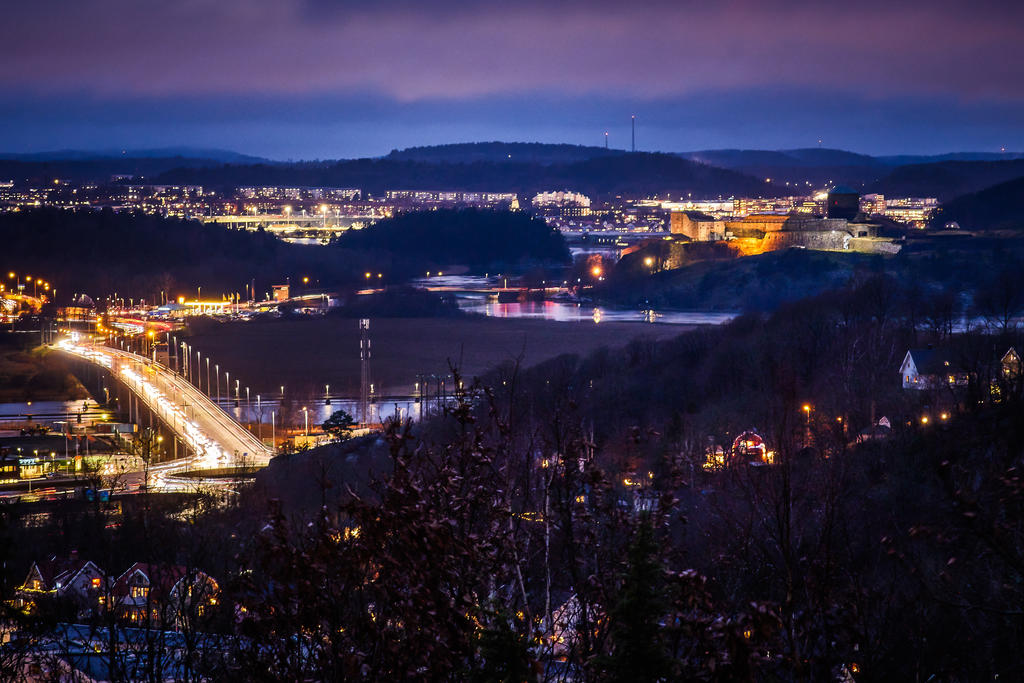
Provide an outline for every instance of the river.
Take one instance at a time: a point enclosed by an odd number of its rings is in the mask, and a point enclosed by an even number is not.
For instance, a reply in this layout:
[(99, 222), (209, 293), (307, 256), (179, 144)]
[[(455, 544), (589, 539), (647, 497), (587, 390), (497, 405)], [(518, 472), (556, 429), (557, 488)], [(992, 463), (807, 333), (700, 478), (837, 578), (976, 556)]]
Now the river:
[(508, 285), (507, 278), (501, 275), (487, 276), (461, 276), (438, 276), (414, 280), (412, 285), (455, 294), (459, 309), (469, 312), (497, 318), (524, 318), (541, 319), (562, 322), (627, 322), (690, 325), (716, 325), (728, 322), (740, 314), (736, 312), (681, 311), (662, 309), (617, 308), (592, 304), (550, 300), (507, 303), (500, 303), (494, 300), (496, 290)]

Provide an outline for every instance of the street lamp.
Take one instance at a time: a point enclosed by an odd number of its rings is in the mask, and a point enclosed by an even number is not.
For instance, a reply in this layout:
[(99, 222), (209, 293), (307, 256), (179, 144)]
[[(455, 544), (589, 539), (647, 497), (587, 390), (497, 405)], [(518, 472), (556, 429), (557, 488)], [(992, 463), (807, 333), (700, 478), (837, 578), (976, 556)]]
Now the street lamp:
[(305, 429), (305, 434), (308, 438), (309, 433), (308, 418), (308, 409), (304, 406), (302, 409), (304, 413)]
[(220, 390), (219, 371), (219, 364), (215, 364), (217, 400), (219, 406), (221, 394)]

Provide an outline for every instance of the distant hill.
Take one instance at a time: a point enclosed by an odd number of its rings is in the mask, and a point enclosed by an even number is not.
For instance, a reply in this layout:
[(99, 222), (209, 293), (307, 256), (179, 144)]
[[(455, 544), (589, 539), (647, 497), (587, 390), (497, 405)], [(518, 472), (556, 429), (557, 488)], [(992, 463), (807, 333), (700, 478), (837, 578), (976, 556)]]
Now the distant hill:
[(862, 192), (876, 191), (891, 195), (923, 195), (949, 199), (1024, 175), (1024, 153), (961, 152), (930, 156), (903, 155), (878, 157), (829, 148), (775, 150), (716, 149), (674, 154), (628, 152), (596, 146), (495, 141), (426, 146), (395, 150), (382, 158), (293, 162), (274, 162), (226, 150), (182, 147), (130, 150), (67, 150), (28, 154), (0, 154), (0, 180), (50, 182), (56, 178), (104, 183), (114, 175), (141, 176), (145, 181), (225, 187), (244, 185), (356, 186), (377, 195), (388, 189), (450, 189), (531, 192), (554, 189), (571, 189), (598, 196), (613, 194), (645, 195), (670, 193), (697, 197), (760, 196), (802, 193), (831, 184), (847, 184)]
[(933, 196), (945, 201), (961, 195), (973, 193), (1024, 175), (1024, 159), (1001, 161), (952, 161), (904, 166), (897, 168), (884, 178), (869, 186), (871, 191), (893, 196)]
[(811, 187), (820, 187), (828, 183), (842, 183), (861, 188), (887, 174), (892, 167), (873, 157), (841, 150), (822, 148), (809, 148), (775, 151), (724, 149), (684, 153), (679, 156), (692, 160), (737, 171), (763, 178), (771, 178), (773, 182), (784, 184), (789, 181), (791, 187), (800, 187), (805, 191)]
[(886, 165), (875, 157), (836, 149), (820, 148), (804, 148), (799, 149), (771, 151), (728, 149), (698, 151), (680, 154), (685, 158), (727, 168), (745, 168), (768, 165), (810, 168), (850, 166), (864, 166), (875, 167)]
[(233, 151), (211, 148), (195, 148), (184, 146), (147, 149), (61, 150), (32, 153), (0, 153), (0, 159), (7, 160), (37, 162), (70, 161), (95, 161), (121, 159), (194, 159), (208, 162), (231, 163), (258, 163), (268, 161), (259, 157), (238, 153)]
[[(894, 174), (893, 187), (899, 188), (903, 178), (913, 177), (917, 171), (905, 175), (898, 173), (902, 167), (917, 166), (933, 167), (950, 162), (983, 162), (998, 163), (1024, 159), (1024, 154), (1010, 153), (962, 152), (928, 156), (918, 155), (872, 156), (821, 147), (773, 151), (728, 149), (696, 151), (681, 154), (684, 158), (765, 178), (770, 178), (777, 183), (817, 187), (827, 184), (848, 184), (863, 192), (875, 191)], [(998, 181), (985, 174), (981, 167), (964, 167), (963, 172), (966, 177), (978, 170), (980, 175), (976, 182), (953, 184), (957, 187), (938, 187), (929, 191), (918, 189), (913, 194), (950, 197), (962, 191), (964, 187), (973, 186), (976, 190)], [(935, 183), (944, 176), (940, 170), (934, 176)], [(909, 194), (902, 189), (896, 189), (893, 194)], [(921, 177), (928, 184), (928, 170)]]
[(183, 157), (125, 157), (114, 158), (35, 160), (0, 159), (0, 181), (12, 180), (19, 183), (50, 184), (56, 178), (78, 182), (109, 182), (113, 175), (126, 175), (142, 178), (145, 182), (153, 182), (156, 176), (173, 169), (219, 166), (223, 163), (210, 159)]
[(951, 221), (957, 222), (964, 230), (1012, 230), (1024, 232), (1024, 213), (1021, 209), (1021, 200), (1024, 196), (1024, 176), (983, 190), (958, 197), (942, 205), (933, 219), (933, 225), (940, 227)]
[(959, 152), (937, 155), (920, 156), (910, 155), (882, 156), (876, 158), (888, 164), (895, 166), (928, 163), (936, 163), (946, 161), (1003, 161), (1024, 159), (1024, 153), (998, 153), (976, 152)]
[(624, 150), (608, 149), (601, 147), (564, 144), (529, 143), (496, 142), (462, 143), (417, 147), (393, 151), (383, 158), (396, 161), (416, 161), (432, 163), (472, 163), (476, 162), (550, 164), (569, 163), (596, 158), (628, 154)]
[(367, 159), (333, 162), (308, 162), (288, 164), (226, 165), (204, 168), (181, 168), (161, 174), (159, 181), (164, 183), (228, 187), (247, 185), (284, 185), (357, 187), (376, 195), (390, 189), (514, 191), (526, 196), (541, 190), (570, 189), (595, 196), (620, 195), (646, 196), (666, 193), (707, 197), (739, 195), (752, 196), (772, 196), (785, 193), (783, 189), (742, 173), (708, 166), (667, 154), (636, 153), (593, 158), (570, 163), (473, 162), (461, 163), (382, 159)]

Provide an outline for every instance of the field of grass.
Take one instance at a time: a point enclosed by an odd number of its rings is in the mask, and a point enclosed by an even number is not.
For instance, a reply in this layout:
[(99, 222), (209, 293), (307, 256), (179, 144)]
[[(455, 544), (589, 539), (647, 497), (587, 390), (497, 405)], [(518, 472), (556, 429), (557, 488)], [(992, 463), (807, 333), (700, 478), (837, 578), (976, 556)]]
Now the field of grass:
[[(586, 354), (603, 346), (622, 346), (637, 337), (670, 338), (687, 330), (685, 326), (630, 323), (567, 323), (536, 320), (470, 317), (458, 318), (373, 319), (371, 323), (371, 375), (377, 391), (386, 395), (411, 393), (417, 374), (447, 373), (450, 359), (469, 380), (504, 362), (521, 358), (526, 366), (566, 353)], [(318, 319), (220, 324), (192, 336), (188, 343), (230, 372), (233, 384), (236, 377), (254, 393), (274, 394), (283, 383), (291, 392), (322, 391), (325, 383), (331, 385), (331, 393), (358, 396), (360, 384), (360, 336), (357, 319)]]

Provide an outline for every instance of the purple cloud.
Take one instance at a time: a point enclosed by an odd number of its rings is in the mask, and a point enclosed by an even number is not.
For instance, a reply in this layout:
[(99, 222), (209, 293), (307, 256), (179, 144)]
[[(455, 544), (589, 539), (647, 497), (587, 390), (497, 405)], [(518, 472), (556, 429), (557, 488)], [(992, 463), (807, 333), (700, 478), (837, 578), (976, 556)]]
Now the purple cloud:
[(46, 94), (74, 92), (103, 96), (142, 96), (376, 93), (403, 102), (440, 98), (462, 99), (535, 92), (650, 98), (690, 96), (704, 92), (772, 88), (829, 90), (882, 99), (895, 95), (1018, 100), (1024, 98), (1024, 47), (1019, 28), (1024, 17), (1023, 3), (933, 1), (833, 3), (796, 1), (509, 3), (329, 2), (325, 0), (182, 0), (172, 3), (119, 0), (48, 1), (16, 4), (0, 29), (9, 67), (0, 71), (0, 87)]

